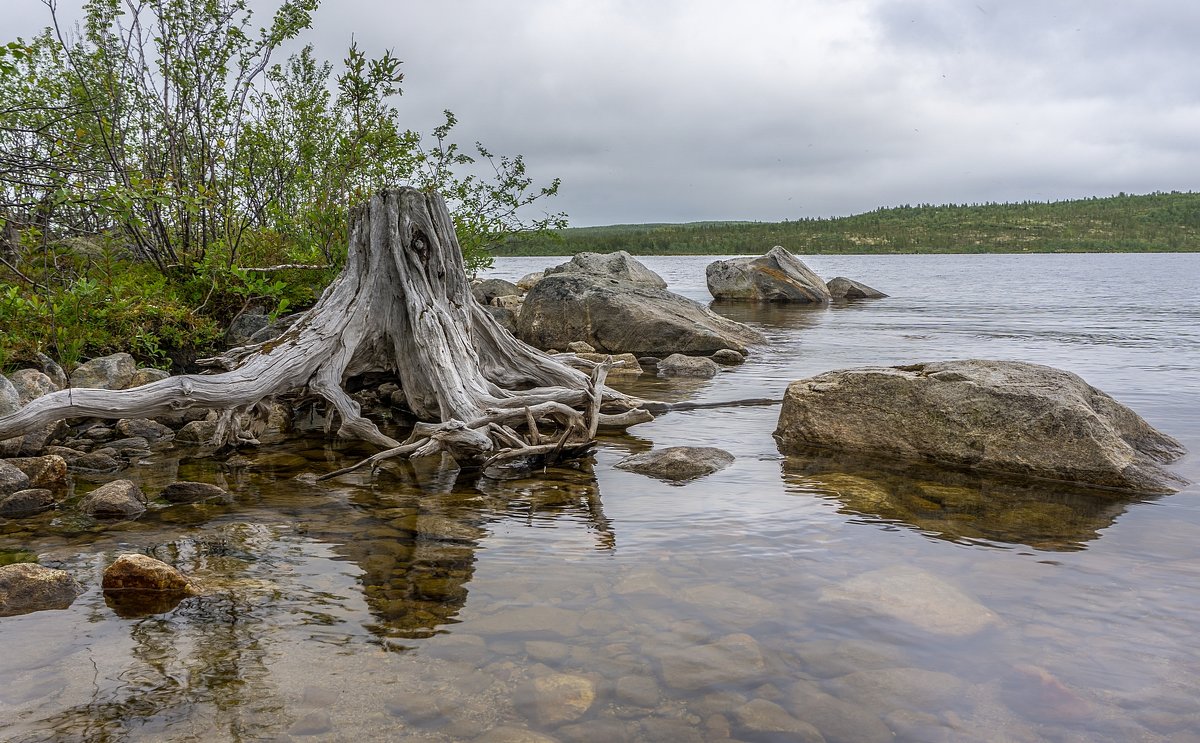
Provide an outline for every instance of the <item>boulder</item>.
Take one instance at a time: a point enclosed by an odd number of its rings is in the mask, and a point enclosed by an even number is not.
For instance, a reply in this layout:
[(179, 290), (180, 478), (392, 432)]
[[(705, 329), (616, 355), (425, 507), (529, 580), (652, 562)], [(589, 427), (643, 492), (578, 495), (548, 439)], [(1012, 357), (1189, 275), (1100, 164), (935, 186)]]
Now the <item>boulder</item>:
[(8, 376), (18, 394), (19, 405), (27, 405), (32, 400), (59, 389), (52, 379), (43, 372), (33, 369), (21, 369)]
[(160, 492), (158, 497), (171, 503), (191, 503), (204, 501), (232, 503), (232, 496), (225, 490), (215, 485), (188, 481), (178, 481), (167, 486)]
[(681, 482), (698, 478), (724, 469), (735, 461), (735, 456), (721, 449), (713, 447), (694, 447), (680, 446), (670, 447), (628, 457), (617, 463), (616, 467), (672, 482)]
[(51, 358), (38, 351), (35, 356), (42, 365), (42, 370), (53, 382), (57, 389), (64, 389), (68, 384), (68, 379), (62, 367)]
[(618, 375), (639, 375), (643, 373), (639, 360), (632, 354), (609, 354), (587, 353), (577, 353), (578, 358), (597, 363), (601, 363), (611, 357), (614, 362), (622, 362), (618, 365), (614, 365), (609, 372), (609, 376)]
[(511, 309), (503, 307), (491, 306), (487, 306), (486, 309), (501, 326), (511, 334), (517, 335), (517, 314)]
[(76, 388), (92, 388), (116, 390), (125, 389), (132, 381), (137, 368), (133, 358), (127, 353), (118, 353), (112, 355), (93, 359), (77, 367), (70, 375), (70, 386)]
[(249, 338), (248, 343), (264, 343), (274, 339), (282, 335), (288, 331), (302, 315), (304, 313), (296, 313), (279, 317), (269, 324), (256, 332)]
[(831, 297), (824, 281), (797, 258), (780, 246), (775, 246), (763, 256), (736, 258), (711, 263), (706, 269), (706, 280), (710, 293), (719, 300), (802, 303), (828, 303)]
[(506, 295), (493, 297), (490, 303), (491, 306), (507, 309), (514, 312), (518, 312), (523, 300), (521, 297), (516, 295)]
[(59, 440), (67, 431), (66, 425), (61, 420), (33, 430), (25, 435), (11, 438), (0, 442), (0, 457), (28, 457), (40, 455), (51, 442)]
[(677, 353), (660, 360), (656, 366), (656, 372), (659, 377), (667, 378), (678, 377), (705, 378), (712, 378), (719, 372), (719, 366), (710, 358), (690, 356)]
[(567, 344), (567, 350), (577, 354), (592, 354), (596, 352), (596, 349), (589, 344), (583, 341), (574, 341)]
[(85, 589), (65, 571), (47, 568), (33, 563), (17, 563), (0, 566), (0, 617), (13, 616), (43, 610), (67, 608)]
[(154, 382), (169, 378), (171, 374), (164, 370), (153, 368), (140, 368), (135, 372), (133, 377), (126, 389), (138, 387)]
[(100, 473), (115, 472), (121, 468), (121, 463), (113, 457), (103, 452), (93, 452), (73, 459), (68, 465), (69, 471), (88, 473)]
[(739, 365), (745, 362), (745, 357), (741, 354), (731, 349), (721, 349), (714, 353), (710, 358), (715, 362), (719, 364), (729, 366)]
[(610, 279), (572, 273), (546, 276), (526, 297), (517, 321), (518, 337), (536, 347), (544, 349), (561, 348), (574, 341), (583, 340), (600, 352), (657, 355), (671, 353), (710, 354), (725, 347), (744, 352), (748, 344), (764, 342), (764, 336), (751, 328), (720, 316), (698, 303), (667, 291)]
[(173, 567), (161, 561), (143, 554), (127, 553), (119, 556), (104, 572), (102, 580), (102, 587), (105, 592), (128, 590), (139, 591), (153, 591), (190, 594), (197, 592), (193, 582)]
[(22, 406), (19, 393), (13, 382), (3, 375), (0, 375), (0, 418), (16, 411)]
[(97, 488), (85, 496), (79, 503), (80, 510), (95, 518), (134, 518), (145, 511), (147, 499), (139, 487), (131, 481), (122, 479), (107, 483)]
[(1036, 364), (1007, 361), (962, 360), (889, 367), (870, 367), (830, 372), (793, 383), (787, 388), (775, 436), (784, 450), (815, 446), (904, 460), (927, 461), (994, 472), (1064, 481), (1136, 493), (1174, 492), (1187, 482), (1158, 466), (1182, 456), (1184, 448), (1172, 438), (1156, 430), (1134, 412), (1072, 373)]
[(646, 267), (624, 250), (606, 254), (586, 252), (576, 254), (567, 262), (544, 270), (545, 277), (557, 274), (569, 273), (582, 274), (613, 279), (650, 288), (665, 289), (668, 285), (660, 276)]
[(63, 457), (55, 455), (47, 455), (36, 457), (15, 458), (4, 460), (9, 464), (18, 468), (28, 477), (31, 487), (38, 488), (57, 487), (66, 485), (67, 479), (67, 462)]
[(54, 508), (56, 502), (51, 491), (43, 488), (34, 488), (18, 491), (0, 498), (0, 517), (7, 518), (21, 518), (38, 514)]
[(886, 298), (888, 295), (864, 284), (844, 277), (836, 277), (828, 281), (826, 285), (832, 299), (840, 300)]
[(248, 343), (254, 334), (266, 328), (270, 323), (270, 315), (248, 312), (239, 315), (232, 321), (225, 335), (225, 342), (231, 346), (239, 346)]
[(217, 427), (217, 421), (199, 420), (187, 423), (177, 432), (175, 440), (176, 444), (191, 445), (206, 445), (213, 441)]
[(516, 284), (503, 279), (491, 278), (474, 285), (471, 290), (473, 295), (480, 304), (487, 305), (492, 304), (492, 300), (497, 297), (510, 296), (519, 296), (522, 292)]
[(5, 460), (0, 460), (0, 495), (5, 495), (29, 488), (31, 485), (30, 479), (21, 469)]
[(174, 435), (174, 430), (152, 419), (121, 419), (116, 422), (115, 430), (122, 436), (129, 438), (140, 438), (146, 441), (154, 441), (164, 437)]
[(522, 293), (527, 292), (535, 286), (545, 275), (545, 271), (540, 271), (527, 274), (521, 277), (515, 284)]

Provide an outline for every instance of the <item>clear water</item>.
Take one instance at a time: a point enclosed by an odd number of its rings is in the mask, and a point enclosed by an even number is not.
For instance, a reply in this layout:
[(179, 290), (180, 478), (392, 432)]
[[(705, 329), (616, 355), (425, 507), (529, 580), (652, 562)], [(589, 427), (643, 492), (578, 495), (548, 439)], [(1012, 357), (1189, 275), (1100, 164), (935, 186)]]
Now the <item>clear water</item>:
[[(162, 507), (133, 522), (99, 525), (60, 514), (0, 523), (0, 561), (31, 559), (72, 571), (89, 589), (70, 609), (0, 619), (0, 740), (745, 740), (910, 741), (1186, 741), (1200, 738), (1200, 487), (1152, 500), (1101, 498), (1060, 486), (988, 481), (855, 461), (780, 456), (771, 437), (777, 406), (677, 412), (604, 441), (590, 469), (550, 471), (536, 479), (499, 482), (463, 477), (426, 462), (314, 485), (297, 474), (326, 472), (367, 452), (314, 434), (262, 447), (248, 469), (170, 451), (131, 472), (150, 493), (175, 478), (215, 482), (236, 495), (233, 505)], [(718, 311), (761, 328), (771, 340), (744, 364), (705, 382), (636, 381), (626, 387), (648, 397), (711, 400), (781, 395), (788, 381), (834, 368), (968, 357), (1030, 360), (1075, 371), (1196, 451), (1200, 450), (1200, 255), (806, 257), (818, 274), (855, 277), (892, 295), (885, 300), (819, 309), (720, 306)], [(208, 591), (154, 617), (123, 618), (106, 604), (98, 583), (106, 562), (124, 551), (150, 551), (204, 581)], [(680, 444), (720, 446), (738, 457), (727, 471), (675, 487), (613, 468), (627, 453)], [(704, 258), (649, 258), (675, 291), (705, 301)], [(492, 275), (513, 278), (558, 261), (542, 258), (500, 260)], [(1200, 482), (1200, 456), (1189, 454), (1173, 470)]]

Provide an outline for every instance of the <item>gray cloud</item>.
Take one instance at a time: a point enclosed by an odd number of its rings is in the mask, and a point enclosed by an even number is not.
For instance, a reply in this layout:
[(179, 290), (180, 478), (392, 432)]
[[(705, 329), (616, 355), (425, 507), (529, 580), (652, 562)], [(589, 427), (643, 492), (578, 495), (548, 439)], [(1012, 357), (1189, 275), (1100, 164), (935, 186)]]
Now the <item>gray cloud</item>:
[[(397, 104), (410, 126), (428, 132), (446, 107), (458, 114), (461, 141), (481, 140), (496, 152), (524, 154), (535, 178), (563, 178), (562, 194), (549, 208), (567, 211), (575, 224), (714, 219), (776, 219), (845, 214), (901, 203), (1049, 199), (1195, 187), (1200, 165), (1200, 4), (1181, 1), (1027, 0), (754, 0), (742, 3), (695, 1), (455, 0), (434, 4), (326, 0), (310, 35), (323, 56), (339, 60), (352, 35), (372, 54), (391, 47), (405, 63), (406, 88)], [(11, 36), (37, 28), (45, 14), (37, 0), (8, 0)]]

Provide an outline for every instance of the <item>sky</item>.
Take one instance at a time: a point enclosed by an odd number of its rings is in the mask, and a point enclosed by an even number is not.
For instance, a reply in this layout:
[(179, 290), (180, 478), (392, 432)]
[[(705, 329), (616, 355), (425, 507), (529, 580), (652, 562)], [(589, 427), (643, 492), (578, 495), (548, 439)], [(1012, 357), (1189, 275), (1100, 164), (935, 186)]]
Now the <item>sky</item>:
[[(847, 215), (900, 204), (1051, 200), (1200, 188), (1200, 4), (1194, 0), (512, 0), (441, 0), (435, 4), (391, 0), (324, 0), (307, 35), (321, 57), (340, 61), (352, 37), (370, 55), (390, 49), (404, 62), (403, 96), (393, 100), (408, 127), (428, 133), (448, 108), (458, 116), (457, 138), (466, 145), (478, 140), (495, 153), (524, 155), (530, 173), (540, 184), (561, 177), (561, 192), (545, 208), (568, 213), (572, 225), (719, 220), (769, 220)], [(0, 0), (0, 41), (34, 33), (49, 20), (41, 0)], [(277, 1), (249, 0), (264, 24)], [(78, 15), (79, 0), (58, 0), (64, 16)]]

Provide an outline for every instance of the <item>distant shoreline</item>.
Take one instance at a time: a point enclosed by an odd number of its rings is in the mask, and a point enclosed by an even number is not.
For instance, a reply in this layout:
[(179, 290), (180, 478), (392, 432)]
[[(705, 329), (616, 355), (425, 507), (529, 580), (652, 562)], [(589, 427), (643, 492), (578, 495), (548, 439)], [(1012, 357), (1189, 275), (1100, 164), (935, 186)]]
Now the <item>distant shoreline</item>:
[(632, 224), (564, 229), (550, 234), (516, 236), (494, 250), (497, 256), (569, 255), (585, 251), (606, 253), (624, 250), (635, 255), (716, 255), (761, 254), (774, 245), (782, 245), (793, 253), (815, 255), (1031, 253), (1159, 253), (1200, 252), (1200, 192), (1173, 192), (1060, 201), (964, 205), (926, 205), (883, 208), (854, 216), (775, 222), (715, 222)]

